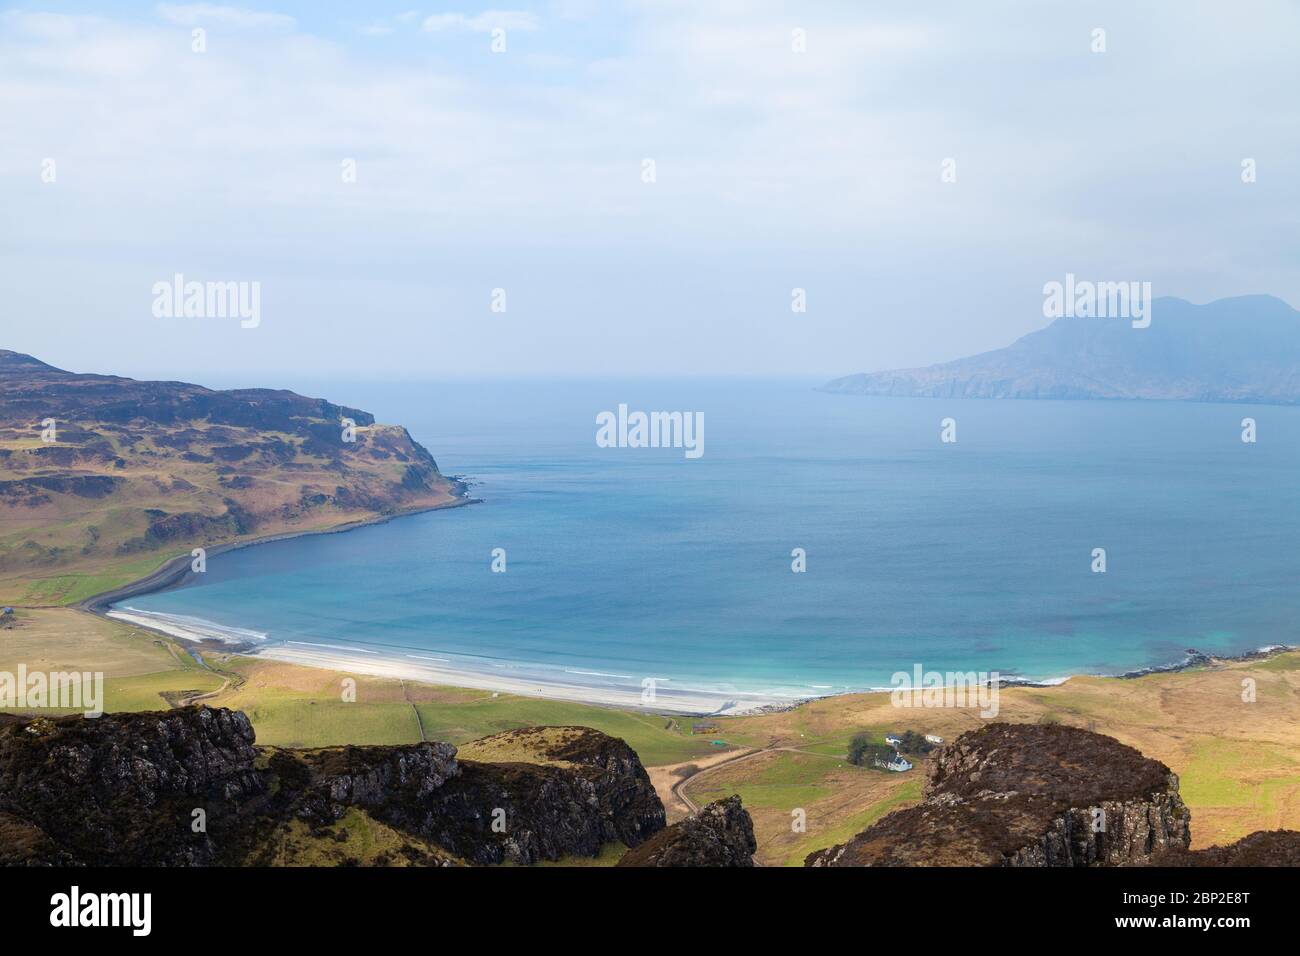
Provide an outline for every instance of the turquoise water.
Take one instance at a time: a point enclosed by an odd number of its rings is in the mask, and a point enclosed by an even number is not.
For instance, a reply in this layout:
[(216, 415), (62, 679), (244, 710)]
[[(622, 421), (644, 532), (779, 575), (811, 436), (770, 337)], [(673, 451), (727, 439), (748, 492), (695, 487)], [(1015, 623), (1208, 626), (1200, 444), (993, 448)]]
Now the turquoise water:
[[(127, 601), (131, 607), (265, 634), (265, 642), (339, 644), (385, 654), (444, 655), (641, 679), (648, 676), (707, 686), (802, 694), (885, 685), (897, 669), (983, 670), (1043, 679), (1078, 673), (1113, 673), (1180, 659), (1187, 647), (1227, 653), (1296, 640), (1300, 569), (1300, 409), (1181, 403), (978, 401), (864, 398), (818, 394), (807, 382), (411, 385), (300, 382), (294, 388), (374, 411), (380, 420), (402, 422), (434, 454), (445, 473), (470, 476), (481, 505), (415, 516), (345, 534), (279, 542), (216, 557), (191, 586)], [(679, 449), (603, 449), (595, 446), (595, 415), (622, 402), (637, 408), (702, 411), (706, 422), (703, 458), (688, 461)], [(1240, 422), (1247, 415), (1259, 421), (1259, 443), (1242, 444)], [(957, 419), (957, 443), (940, 443), (940, 419)], [(1092, 548), (1107, 550), (1107, 573), (1091, 573)], [(506, 549), (508, 572), (490, 572), (491, 550)], [(807, 551), (807, 573), (791, 573), (791, 549)]]

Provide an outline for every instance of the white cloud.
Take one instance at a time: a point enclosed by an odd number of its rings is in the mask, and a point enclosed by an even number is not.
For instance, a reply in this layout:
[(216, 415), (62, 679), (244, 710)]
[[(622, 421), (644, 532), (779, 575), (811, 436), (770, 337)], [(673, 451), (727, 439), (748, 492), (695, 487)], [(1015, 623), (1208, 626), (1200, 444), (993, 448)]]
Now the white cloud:
[[(479, 288), (509, 285), (543, 320), (504, 337), (518, 367), (551, 360), (561, 373), (575, 364), (566, 351), (614, 333), (613, 354), (640, 328), (635, 360), (674, 369), (673, 334), (706, 336), (698, 352), (735, 355), (733, 370), (770, 370), (798, 360), (837, 372), (845, 354), (871, 353), (877, 366), (930, 362), (939, 339), (949, 356), (1004, 344), (1040, 317), (1042, 281), (1065, 273), (1149, 277), (1191, 299), (1262, 290), (1300, 301), (1293, 211), (1300, 202), (1300, 125), (1292, 91), (1300, 13), (1292, 4), (1265, 4), (1257, 16), (1178, 17), (1178, 4), (1111, 4), (1084, 20), (1048, 6), (1018, 5), (1014, 21), (957, 2), (878, 8), (808, 4), (794, 19), (780, 3), (719, 4), (657, 2), (588, 23), (497, 12), (445, 14), (432, 30), (469, 31), (533, 24), (535, 49), (485, 61), (461, 44), (409, 44), (382, 58), (354, 32), (340, 41), (288, 30), (254, 29), (198, 57), (165, 21), (0, 13), (0, 164), (9, 250), (0, 260), (0, 287), (27, 289), (28, 308), (45, 310), (43, 289), (73, 287), (83, 265), (108, 277), (77, 303), (87, 343), (119, 348), (100, 333), (133, 305), (100, 291), (141, 271), (150, 281), (178, 262), (219, 262), (234, 277), (272, 279), (277, 269), (316, 286), (320, 320), (346, 324), (360, 315), (395, 334), (405, 313), (446, 366), (483, 369), (481, 328), (420, 283), (456, 288), (473, 316)], [(813, 308), (799, 326), (798, 351), (775, 349), (790, 317), (763, 305), (808, 285)], [(408, 284), (377, 307), (345, 290), (397, 275)], [(1108, 24), (1110, 53), (1087, 52), (1093, 22)], [(592, 314), (619, 313), (618, 329), (582, 324), (581, 297)], [(1260, 183), (1242, 186), (1237, 165), (1245, 155), (1259, 160)], [(58, 185), (41, 186), (37, 173), (42, 157), (58, 159)], [(375, 26), (417, 29), (422, 13), (377, 20)], [(938, 164), (955, 156), (959, 182), (943, 187)], [(640, 182), (641, 158), (657, 160), (658, 183)], [(357, 159), (357, 183), (340, 183), (339, 162)], [(791, 29), (807, 29), (808, 52), (791, 52)], [(862, 318), (884, 302), (895, 312), (886, 323)], [(157, 330), (143, 327), (131, 347), (147, 351)]]
[(217, 24), (247, 29), (269, 28), (293, 28), (296, 24), (295, 18), (284, 14), (202, 3), (188, 4), (164, 4), (157, 4), (156, 10), (159, 15), (170, 22), (185, 26), (207, 26)]
[(360, 31), (365, 35), (378, 37), (392, 35), (400, 27), (405, 27), (418, 22), (421, 15), (418, 10), (408, 10), (391, 17), (377, 19)]
[(477, 32), (489, 32), (496, 28), (527, 31), (537, 30), (541, 23), (536, 14), (526, 11), (500, 11), (491, 10), (473, 15), (455, 12), (431, 15), (423, 21), (423, 29), (429, 32), (437, 32), (454, 29), (459, 29)]
[(27, 35), (55, 41), (66, 41), (87, 30), (101, 28), (108, 22), (102, 18), (93, 16), (60, 14), (42, 11), (31, 11), (15, 9), (4, 11), (0, 16), (0, 23)]

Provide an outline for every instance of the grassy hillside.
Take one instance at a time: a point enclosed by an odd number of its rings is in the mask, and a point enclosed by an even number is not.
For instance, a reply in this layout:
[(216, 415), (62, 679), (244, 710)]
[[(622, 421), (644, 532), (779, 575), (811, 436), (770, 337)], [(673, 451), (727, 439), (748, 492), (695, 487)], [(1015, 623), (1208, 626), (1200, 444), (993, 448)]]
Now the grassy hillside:
[[(218, 392), (182, 383), (149, 382), (64, 372), (15, 353), (0, 351), (0, 603), (24, 606), (69, 605), (148, 575), (173, 557), (204, 548), (284, 533), (319, 530), (405, 511), (457, 503), (458, 484), (441, 476), (432, 457), (399, 426), (377, 424), (369, 413), (281, 391), (253, 390)], [(345, 431), (345, 420), (355, 422), (355, 431)]]

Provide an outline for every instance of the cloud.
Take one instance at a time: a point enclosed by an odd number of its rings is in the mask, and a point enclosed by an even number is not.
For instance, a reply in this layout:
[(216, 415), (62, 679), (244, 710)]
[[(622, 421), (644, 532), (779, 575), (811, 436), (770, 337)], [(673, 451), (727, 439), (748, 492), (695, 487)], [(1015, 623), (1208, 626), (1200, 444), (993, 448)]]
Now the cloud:
[(283, 14), (203, 3), (187, 4), (174, 4), (162, 3), (155, 8), (159, 15), (170, 22), (185, 26), (208, 26), (216, 24), (245, 29), (274, 28), (293, 28), (296, 24), (295, 17)]
[[(534, 28), (530, 49), (487, 59), (463, 44), (394, 43), (388, 56), (357, 32), (272, 29), (281, 14), (199, 15), (208, 6), (167, 7), (174, 17), (74, 17), (13, 11), (0, 15), (1, 164), (8, 231), (0, 287), (22, 293), (16, 306), (78, 331), (88, 350), (156, 349), (156, 327), (123, 328), (142, 283), (204, 264), (237, 278), (298, 278), (293, 310), (343, 334), (363, 314), (396, 341), (409, 333), (444, 368), (501, 372), (547, 366), (560, 373), (581, 368), (588, 341), (603, 341), (641, 371), (707, 369), (708, 354), (727, 355), (731, 371), (843, 370), (916, 364), (1003, 345), (1041, 320), (1041, 284), (1066, 273), (1155, 280), (1158, 290), (1196, 299), (1263, 290), (1300, 302), (1293, 210), (1300, 204), (1300, 124), (1292, 91), (1300, 8), (1265, 2), (1256, 16), (1179, 16), (1179, 3), (1106, 3), (1086, 20), (1048, 5), (996, 4), (1021, 13), (1012, 21), (957, 2), (888, 7), (809, 3), (792, 16), (781, 3), (656, 2), (600, 10), (591, 22), (511, 11), (385, 16), (375, 26), (439, 32)], [(510, 287), (511, 316), (528, 301), (535, 322), (485, 347), (476, 322), (485, 288)], [(169, 23), (249, 25), (238, 39), (197, 56)], [(811, 311), (792, 327), (787, 300), (792, 286), (808, 287)], [(258, 330), (268, 342), (284, 328), (284, 353), (308, 337), (288, 320)], [(1260, 182), (1246, 187), (1237, 176), (1243, 156), (1259, 161)], [(1090, 28), (1107, 25), (1109, 53), (1089, 53)], [(58, 160), (58, 184), (40, 184), (40, 161)], [(940, 162), (956, 158), (957, 183), (940, 183)], [(357, 160), (356, 183), (340, 181), (343, 159)], [(654, 186), (639, 178), (645, 157), (658, 164)], [(806, 30), (806, 53), (792, 52), (793, 28)], [(235, 351), (203, 359), (241, 368)], [(47, 289), (85, 290), (50, 303)], [(700, 337), (690, 357), (672, 345)]]
[(102, 28), (107, 22), (102, 18), (93, 16), (60, 14), (42, 11), (31, 11), (15, 9), (4, 11), (0, 16), (0, 22), (26, 35), (54, 41), (68, 41), (84, 31)]
[(431, 15), (423, 21), (423, 30), (430, 32), (437, 32), (456, 29), (478, 32), (488, 32), (497, 28), (527, 31), (537, 30), (540, 26), (540, 20), (536, 14), (525, 11), (499, 11), (492, 10), (473, 15), (455, 12)]
[(391, 17), (379, 19), (362, 28), (361, 32), (365, 35), (374, 37), (391, 35), (401, 26), (406, 26), (418, 21), (421, 13), (416, 10), (409, 10)]

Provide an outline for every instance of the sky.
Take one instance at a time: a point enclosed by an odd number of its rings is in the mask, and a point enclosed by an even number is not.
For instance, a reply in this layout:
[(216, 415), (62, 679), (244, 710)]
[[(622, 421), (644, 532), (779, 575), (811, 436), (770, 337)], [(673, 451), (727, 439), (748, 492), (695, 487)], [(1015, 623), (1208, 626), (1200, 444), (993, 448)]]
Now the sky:
[[(0, 9), (0, 344), (72, 370), (271, 386), (278, 376), (368, 379), (771, 377), (817, 378), (942, 361), (1001, 346), (1043, 325), (1043, 283), (1064, 278), (1151, 281), (1154, 294), (1202, 300), (1266, 292), (1300, 306), (1300, 116), (1300, 5), (1287, 0), (1104, 2), (619, 2), (495, 0), (497, 9), (454, 3), (93, 4), (33, 1)], [(256, 327), (227, 316), (158, 315), (155, 285), (184, 281), (258, 284)]]

